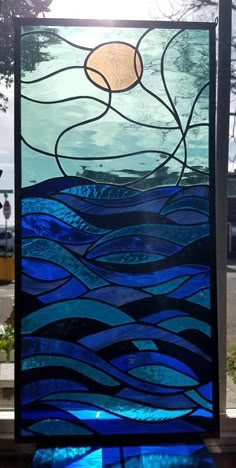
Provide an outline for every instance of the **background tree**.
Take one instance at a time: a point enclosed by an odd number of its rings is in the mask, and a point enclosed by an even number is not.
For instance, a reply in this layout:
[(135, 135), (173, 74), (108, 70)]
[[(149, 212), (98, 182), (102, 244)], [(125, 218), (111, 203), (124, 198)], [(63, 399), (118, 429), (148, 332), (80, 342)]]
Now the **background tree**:
[[(14, 17), (36, 17), (41, 14), (45, 16), (46, 13), (50, 11), (50, 6), (53, 0), (0, 0), (0, 111), (7, 112), (8, 99), (5, 94), (4, 88), (8, 88), (13, 84), (14, 68)], [(46, 50), (49, 44), (55, 43), (58, 40), (52, 36), (47, 36), (42, 34), (42, 35), (36, 37), (32, 35), (27, 38), (24, 47), (23, 66), (23, 70), (28, 71), (33, 71), (39, 62), (51, 59)]]

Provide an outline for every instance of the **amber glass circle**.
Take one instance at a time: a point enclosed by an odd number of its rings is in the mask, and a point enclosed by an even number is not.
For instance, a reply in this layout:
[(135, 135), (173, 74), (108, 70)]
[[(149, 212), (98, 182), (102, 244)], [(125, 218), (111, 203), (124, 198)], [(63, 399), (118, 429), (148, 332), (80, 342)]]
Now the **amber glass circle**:
[[(132, 45), (121, 42), (113, 42), (100, 45), (90, 53), (85, 62), (85, 71), (90, 80), (96, 85), (104, 89), (108, 90), (109, 88), (103, 77), (106, 79), (109, 84), (111, 91), (116, 92), (128, 89), (134, 86), (138, 81), (142, 74), (142, 61), (139, 53)], [(91, 69), (99, 71), (97, 73)]]

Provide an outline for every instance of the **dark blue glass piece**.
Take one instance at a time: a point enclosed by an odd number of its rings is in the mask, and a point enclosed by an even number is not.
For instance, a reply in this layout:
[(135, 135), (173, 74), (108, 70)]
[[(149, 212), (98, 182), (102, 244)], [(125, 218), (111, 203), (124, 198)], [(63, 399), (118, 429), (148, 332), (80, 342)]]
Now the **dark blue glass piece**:
[(196, 211), (190, 210), (178, 210), (167, 215), (168, 219), (175, 222), (176, 223), (182, 225), (193, 225), (207, 222), (207, 217), (206, 215)]
[(57, 281), (50, 280), (52, 281), (45, 281), (41, 280), (39, 282), (38, 280), (22, 274), (21, 281), (22, 279), (22, 291), (23, 291), (32, 295), (39, 295), (48, 291), (50, 291), (56, 289), (65, 284), (68, 280), (68, 278), (65, 278)]
[(115, 286), (109, 286), (101, 288), (91, 291), (84, 295), (84, 297), (102, 301), (118, 307), (118, 306), (149, 297), (151, 295), (141, 290), (132, 288)]
[(138, 236), (126, 236), (108, 241), (106, 243), (100, 244), (97, 248), (89, 249), (87, 256), (88, 260), (89, 259), (95, 258), (111, 252), (133, 251), (142, 252), (149, 252), (158, 253), (164, 255), (171, 255), (181, 250), (181, 246), (179, 244), (150, 236), (145, 236), (140, 235)]
[(210, 381), (210, 383), (203, 385), (202, 386), (198, 388), (198, 391), (202, 396), (210, 401), (212, 401), (212, 393), (213, 391), (212, 384)]
[(174, 297), (178, 298), (187, 297), (192, 295), (202, 289), (209, 287), (210, 283), (210, 280), (209, 273), (204, 273), (202, 274), (196, 275), (195, 277), (190, 279), (187, 281), (177, 289), (170, 294), (170, 297)]
[(75, 298), (80, 296), (87, 292), (87, 288), (84, 285), (84, 284), (79, 281), (75, 278), (71, 278), (73, 279), (68, 280), (65, 284), (60, 287), (58, 287), (52, 291), (48, 293), (44, 294), (41, 294), (39, 298), (43, 302), (48, 304), (49, 303), (56, 302), (62, 300)]
[(26, 259), (22, 258), (22, 271), (27, 274), (35, 278), (40, 280), (51, 281), (64, 278), (65, 279), (69, 277), (69, 273), (61, 266), (59, 266), (51, 262), (40, 259)]
[(86, 390), (87, 388), (83, 385), (75, 381), (71, 381), (68, 379), (52, 378), (50, 379), (43, 379), (36, 382), (29, 383), (22, 386), (21, 393), (22, 403), (25, 404), (32, 402), (35, 400), (40, 399), (45, 396), (56, 392), (70, 390)]

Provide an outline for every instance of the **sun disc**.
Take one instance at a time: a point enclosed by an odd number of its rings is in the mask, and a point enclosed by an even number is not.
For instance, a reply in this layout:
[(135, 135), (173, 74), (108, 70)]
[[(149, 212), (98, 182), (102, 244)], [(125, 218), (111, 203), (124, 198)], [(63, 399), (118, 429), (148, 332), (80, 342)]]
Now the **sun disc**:
[(118, 92), (130, 89), (137, 84), (142, 75), (143, 68), (140, 53), (131, 45), (127, 43), (117, 41), (103, 44), (92, 50), (92, 51), (88, 56), (85, 62), (85, 71), (88, 77), (94, 84), (103, 89), (108, 91), (110, 86), (111, 92)]

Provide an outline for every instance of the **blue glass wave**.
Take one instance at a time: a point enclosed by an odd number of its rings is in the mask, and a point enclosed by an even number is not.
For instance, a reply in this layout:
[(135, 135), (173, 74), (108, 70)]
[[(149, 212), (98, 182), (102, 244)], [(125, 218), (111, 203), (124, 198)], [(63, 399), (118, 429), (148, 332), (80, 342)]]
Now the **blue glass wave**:
[(185, 408), (197, 408), (197, 403), (190, 399), (184, 394), (173, 395), (169, 394), (165, 395), (158, 395), (158, 396), (145, 393), (136, 391), (131, 388), (125, 388), (115, 394), (119, 397), (125, 398), (136, 401), (141, 402), (145, 404), (167, 408), (176, 408), (180, 409)]
[[(205, 431), (203, 419), (211, 419), (210, 402), (203, 394), (211, 396), (208, 385), (201, 385), (204, 372), (204, 360), (209, 366), (210, 358), (206, 353), (206, 342), (197, 345), (181, 336), (182, 331), (194, 329), (204, 332), (207, 340), (210, 336), (209, 318), (198, 304), (202, 293), (209, 285), (209, 270), (207, 252), (205, 261), (198, 263), (198, 257), (191, 257), (196, 241), (207, 238), (209, 231), (208, 222), (198, 224), (200, 215), (207, 213), (208, 188), (203, 186), (154, 189), (143, 192), (101, 184), (84, 183), (66, 187), (43, 199), (38, 191), (26, 204), (29, 208), (23, 219), (26, 238), (23, 243), (24, 286), (27, 293), (33, 294), (46, 305), (22, 318), (23, 330), (25, 334), (37, 333), (43, 336), (24, 337), (22, 344), (22, 368), (26, 384), (22, 392), (22, 403), (32, 405), (27, 418), (29, 427), (41, 417), (43, 428), (31, 431), (46, 434), (48, 430), (46, 420), (52, 419), (59, 410), (78, 420), (78, 435), (81, 421), (85, 423), (86, 430), (106, 434)], [(73, 337), (74, 342), (53, 338), (53, 324), (60, 320), (69, 321), (75, 318), (83, 319), (83, 325), (78, 331), (78, 341)], [(165, 216), (183, 215), (185, 226), (167, 221)], [(47, 211), (35, 216), (32, 200), (39, 200), (38, 206)], [(64, 418), (58, 413), (58, 435), (62, 430)], [(144, 213), (148, 211), (152, 217), (152, 223), (145, 223)], [(48, 384), (44, 375), (46, 369), (55, 385)], [(189, 263), (184, 261), (185, 248), (190, 259)], [(186, 306), (193, 299), (193, 309)], [(61, 209), (66, 219), (59, 218)], [(79, 385), (74, 379), (79, 375)], [(91, 401), (85, 400), (89, 393)], [(39, 402), (42, 407), (37, 413)], [(127, 266), (134, 264), (130, 271)], [(200, 250), (204, 244), (198, 243)], [(57, 213), (51, 210), (57, 207)]]
[(83, 294), (87, 292), (89, 290), (84, 286), (85, 285), (75, 278), (71, 278), (73, 279), (68, 280), (65, 284), (60, 287), (57, 287), (55, 290), (45, 294), (41, 294), (39, 297), (42, 302), (45, 303), (56, 302), (61, 300), (70, 299), (81, 296)]
[(186, 395), (193, 399), (193, 401), (195, 401), (200, 405), (205, 408), (210, 409), (212, 409), (212, 403), (211, 403), (203, 398), (197, 391), (193, 389), (186, 392)]
[(210, 401), (212, 401), (213, 393), (213, 386), (212, 382), (210, 382), (206, 384), (199, 387), (198, 386), (198, 391), (202, 396)]
[(119, 306), (123, 304), (127, 304), (131, 302), (149, 297), (151, 295), (137, 289), (133, 288), (118, 286), (105, 286), (105, 287), (97, 289), (93, 291), (90, 291), (82, 297), (89, 298), (104, 302), (115, 306)]
[(169, 318), (173, 317), (177, 317), (186, 316), (186, 312), (176, 309), (168, 309), (160, 312), (157, 312), (148, 316), (144, 317), (143, 320), (144, 321), (148, 323), (156, 324), (162, 321), (162, 320), (166, 320)]
[(63, 285), (68, 281), (68, 278), (56, 281), (42, 281), (44, 280), (38, 281), (23, 274), (22, 273), (21, 279), (22, 291), (26, 292), (32, 295), (39, 295), (48, 291), (50, 291)]
[[(104, 234), (109, 230), (99, 228), (88, 223), (82, 218), (77, 214), (61, 202), (55, 200), (43, 198), (28, 198), (22, 201), (22, 216), (37, 213), (41, 216), (45, 214), (51, 215), (53, 213), (54, 217), (59, 219), (57, 220), (59, 227), (62, 221), (64, 222), (62, 225), (65, 230), (65, 226), (66, 227), (64, 223), (74, 227), (79, 231), (83, 231), (96, 234)], [(33, 217), (31, 221), (31, 218), (30, 218), (28, 224), (27, 222), (27, 217), (25, 222), (27, 226), (30, 221), (35, 225), (35, 217)], [(50, 218), (44, 217), (44, 221), (47, 225)]]
[(210, 309), (211, 299), (211, 294), (209, 289), (207, 288), (208, 289), (204, 289), (195, 294), (190, 297), (188, 297), (188, 300), (196, 304), (198, 304), (209, 309)]
[(133, 352), (129, 354), (122, 355), (112, 360), (112, 364), (118, 367), (122, 370), (125, 371), (144, 365), (152, 364), (156, 364), (165, 365), (193, 377), (195, 380), (197, 377), (195, 373), (194, 373), (192, 369), (181, 361), (177, 359), (162, 353), (154, 352), (144, 352), (141, 351), (137, 352)]
[(195, 225), (199, 223), (206, 223), (208, 220), (208, 216), (196, 211), (186, 209), (184, 210), (179, 210), (171, 213), (167, 215), (167, 218), (181, 225)]
[(132, 322), (135, 321), (129, 315), (112, 306), (94, 300), (86, 299), (73, 299), (60, 302), (55, 304), (51, 304), (28, 315), (22, 319), (22, 330), (24, 334), (30, 334), (42, 327), (58, 320), (69, 318), (83, 318), (84, 320), (87, 318), (99, 321), (114, 326)]
[(174, 289), (175, 289), (187, 279), (190, 277), (186, 275), (181, 277), (180, 277), (173, 280), (167, 281), (158, 285), (147, 288), (145, 288), (145, 291), (149, 292), (155, 295), (161, 294), (165, 294), (170, 292)]
[(105, 255), (97, 258), (98, 263), (99, 262), (106, 263), (126, 264), (124, 265), (132, 264), (136, 264), (140, 265), (140, 263), (145, 263), (154, 262), (162, 259), (166, 257), (163, 256), (158, 254), (137, 252), (124, 252), (122, 253), (114, 253)]
[(105, 285), (108, 283), (94, 273), (88, 268), (78, 259), (77, 259), (69, 252), (61, 246), (53, 241), (49, 240), (35, 238), (30, 240), (24, 239), (22, 245), (22, 253), (24, 257), (32, 257), (41, 259), (49, 261), (53, 258), (54, 262), (60, 266), (63, 265), (66, 270), (84, 283), (88, 287), (93, 288)]
[(115, 331), (111, 335), (110, 330), (106, 330), (98, 333), (93, 334), (87, 337), (80, 340), (79, 342), (87, 347), (92, 350), (97, 351), (118, 342), (137, 339), (139, 338), (144, 339), (155, 339), (177, 344), (179, 346), (203, 357), (207, 360), (209, 360), (208, 356), (196, 346), (191, 343), (180, 336), (156, 327), (148, 326), (144, 326), (140, 324), (129, 324), (127, 325), (123, 325), (116, 327)]
[(87, 390), (87, 387), (75, 381), (71, 381), (67, 379), (57, 379), (53, 378), (51, 379), (39, 379), (35, 382), (27, 383), (29, 384), (22, 385), (21, 392), (22, 403), (25, 404), (32, 402), (45, 396), (50, 393), (53, 393), (61, 391), (76, 390)]
[(214, 417), (213, 416), (212, 412), (205, 410), (201, 408), (197, 410), (192, 413), (192, 416), (196, 416), (203, 417), (210, 419)]
[(69, 273), (63, 267), (51, 262), (50, 256), (47, 261), (40, 258), (36, 259), (28, 258), (23, 258), (21, 262), (22, 269), (23, 273), (25, 273), (31, 276), (40, 280), (50, 281), (64, 278), (65, 279), (69, 277)]
[(127, 251), (132, 252), (134, 251), (158, 253), (162, 255), (171, 255), (181, 250), (181, 246), (179, 244), (155, 237), (149, 236), (131, 236), (127, 235), (120, 238), (116, 238), (98, 245), (98, 246), (92, 249), (91, 248), (86, 256), (89, 259), (95, 258), (99, 256), (104, 255), (111, 252), (118, 252)]
[(216, 465), (208, 452), (205, 445), (201, 444), (175, 444), (169, 445), (165, 444), (163, 445), (149, 446), (102, 447), (104, 448), (96, 447), (92, 449), (88, 447), (70, 447), (72, 446), (57, 448), (41, 448), (36, 450), (34, 457), (33, 468), (39, 467), (46, 468), (53, 463), (62, 468), (121, 468), (123, 466), (148, 468), (152, 466), (161, 467), (164, 463), (166, 467), (176, 467), (186, 468), (190, 466), (197, 468), (212, 468)]
[(73, 225), (68, 225), (62, 221), (52, 216), (37, 213), (33, 215), (26, 215), (22, 220), (22, 233), (23, 237), (45, 237), (48, 239), (55, 240), (62, 243), (75, 244), (79, 244), (92, 242), (100, 238), (100, 234), (107, 231), (91, 233), (85, 228), (83, 233), (83, 229), (79, 230), (80, 226), (73, 227)]
[[(208, 266), (192, 265), (182, 265), (179, 267), (171, 267), (167, 269), (160, 270), (157, 267), (155, 271), (148, 273), (128, 273), (130, 272), (121, 273), (117, 271), (112, 270), (112, 282), (121, 285), (135, 287), (142, 287), (155, 285), (159, 283), (165, 282), (166, 280), (174, 278), (178, 276), (189, 275), (199, 273), (203, 271), (208, 271)], [(88, 260), (83, 260), (83, 263), (100, 277), (108, 281), (111, 275), (111, 271), (107, 268), (101, 266), (87, 261)]]
[(39, 434), (50, 436), (63, 435), (67, 434), (72, 436), (81, 434), (82, 435), (88, 435), (92, 432), (83, 427), (73, 423), (66, 421), (61, 421), (58, 419), (54, 421), (50, 418), (35, 423), (28, 427), (30, 430)]
[[(143, 391), (155, 393), (175, 393), (182, 389), (170, 388), (165, 388), (161, 385), (153, 385), (143, 381), (137, 380), (136, 378), (126, 374), (108, 362), (92, 351), (77, 345), (59, 340), (35, 337), (24, 337), (23, 344), (22, 356), (27, 359), (24, 363), (24, 371), (27, 372), (34, 368), (35, 363), (34, 359), (38, 360), (38, 368), (43, 367), (44, 359), (48, 366), (53, 366), (53, 358), (55, 357), (55, 363), (59, 366), (59, 356), (62, 357), (68, 356), (68, 360), (64, 359), (63, 364), (64, 367), (70, 369), (78, 369), (77, 363), (78, 359), (83, 362), (95, 367), (95, 371), (97, 369), (106, 372), (108, 376), (110, 376), (122, 383), (129, 386)], [(39, 379), (41, 378), (39, 374)]]
[(191, 409), (179, 410), (178, 409), (172, 410), (158, 409), (154, 407), (150, 407), (134, 402), (130, 405), (129, 401), (113, 396), (102, 395), (76, 392), (71, 393), (67, 392), (65, 393), (56, 394), (44, 398), (45, 401), (50, 401), (51, 399), (81, 402), (87, 403), (105, 411), (110, 410), (115, 416), (119, 416), (140, 421), (162, 421), (176, 419), (191, 412)]
[(78, 359), (74, 359), (66, 357), (61, 356), (50, 356), (46, 354), (42, 354), (32, 357), (26, 358), (22, 360), (22, 372), (30, 369), (43, 367), (44, 368), (49, 366), (50, 367), (58, 366), (59, 367), (72, 369), (79, 373), (84, 375), (104, 385), (109, 387), (113, 387), (118, 385), (118, 381), (101, 370), (96, 368), (93, 366), (83, 362)]
[(176, 193), (180, 192), (181, 188), (179, 187), (166, 187), (156, 188), (149, 191), (145, 194), (140, 194), (140, 192), (126, 187), (122, 187), (106, 184), (98, 184), (100, 183), (92, 184), (89, 180), (89, 184), (85, 185), (80, 185), (78, 180), (78, 185), (63, 190), (63, 192), (73, 194), (83, 198), (93, 199), (97, 201), (99, 199), (116, 201), (121, 199), (125, 201), (130, 197), (135, 197), (135, 205), (137, 202), (137, 197), (142, 199), (146, 196), (151, 196), (148, 194), (153, 194), (157, 198), (165, 196), (169, 196)]
[(117, 215), (122, 211), (123, 214), (128, 213), (140, 213), (140, 216), (146, 212), (160, 214), (160, 211), (164, 205), (165, 206), (168, 197), (155, 198), (155, 194), (149, 194), (149, 198), (143, 194), (140, 198), (140, 192), (138, 196), (133, 197), (128, 200), (122, 199), (122, 201), (113, 200), (109, 201), (107, 200), (99, 201), (93, 200), (92, 202), (84, 199), (79, 199), (74, 195), (67, 194), (63, 193), (64, 194), (60, 193), (53, 195), (54, 200), (58, 200), (67, 205), (73, 210), (78, 210), (78, 203), (79, 205), (79, 213), (89, 215), (90, 218), (92, 214), (93, 215), (100, 216)]
[(210, 283), (210, 277), (209, 273), (204, 273), (202, 274), (196, 275), (195, 277), (191, 278), (187, 281), (181, 286), (170, 294), (170, 297), (174, 297), (179, 298), (190, 296), (192, 295), (201, 289), (209, 287)]
[(211, 326), (206, 323), (200, 320), (190, 317), (177, 317), (179, 318), (174, 318), (160, 322), (159, 325), (164, 328), (174, 332), (177, 333), (186, 330), (198, 330), (200, 331), (209, 337), (211, 336)]
[(176, 201), (174, 196), (171, 202), (166, 205), (164, 209), (161, 210), (161, 213), (166, 214), (176, 211), (180, 209), (194, 209), (203, 213), (208, 214), (209, 210), (209, 200), (204, 198), (186, 196), (183, 198), (181, 198)]
[(156, 366), (154, 362), (152, 365), (148, 365), (140, 366), (136, 368), (129, 370), (128, 373), (140, 379), (153, 383), (159, 383), (160, 380), (164, 386), (175, 387), (192, 387), (198, 384), (199, 382), (191, 377), (176, 370), (163, 365), (157, 365)]
[(173, 224), (162, 224), (158, 223), (154, 224), (147, 223), (149, 224), (139, 224), (132, 226), (125, 227), (114, 231), (103, 236), (102, 238), (95, 242), (93, 248), (98, 246), (99, 244), (118, 237), (121, 238), (124, 236), (130, 235), (139, 236), (139, 235), (156, 237), (177, 243), (184, 246), (190, 244), (194, 241), (209, 236), (209, 223), (193, 226), (177, 226)]

